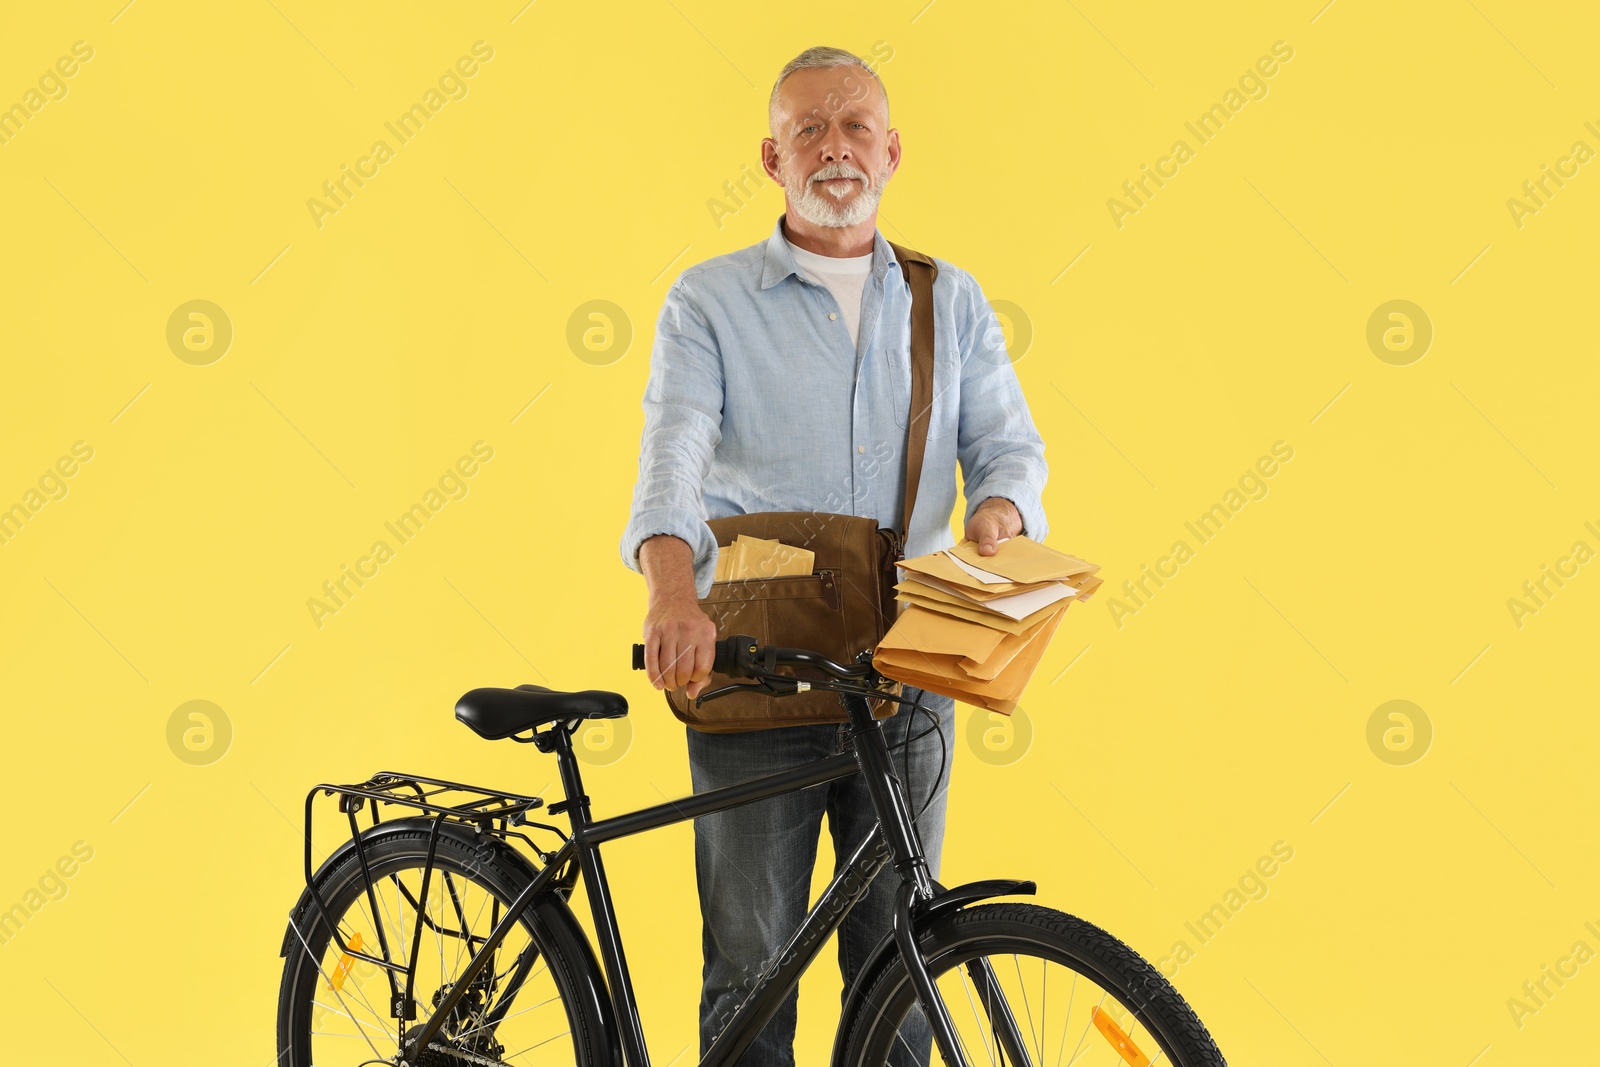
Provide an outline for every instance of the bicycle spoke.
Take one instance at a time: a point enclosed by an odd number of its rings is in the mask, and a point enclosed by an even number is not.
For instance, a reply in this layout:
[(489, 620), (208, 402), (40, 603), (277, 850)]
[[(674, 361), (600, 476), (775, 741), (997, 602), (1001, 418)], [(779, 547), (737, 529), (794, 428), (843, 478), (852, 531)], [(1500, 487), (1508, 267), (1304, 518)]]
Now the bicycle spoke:
[[(1002, 977), (1003, 967), (995, 966), (1000, 955), (975, 957), (950, 969), (959, 973), (959, 979), (952, 979), (948, 970), (944, 976), (947, 981), (959, 981), (968, 1002), (973, 1025), (981, 1036), (982, 1047), (990, 1063), (1010, 1067), (1048, 1067), (1049, 1062), (1045, 1051), (1047, 1033), (1038, 1025), (1049, 1007), (1043, 993), (1048, 990), (1048, 973), (1041, 960), (1041, 991), (1034, 991), (1021, 965), (1019, 956), (1014, 952), (1011, 973), (1016, 975), (1015, 984)], [(1020, 1000), (1028, 1025), (1025, 1031), (1018, 1018), (1014, 1006)], [(1040, 1000), (1041, 1015), (1036, 1016), (1033, 1008), (1036, 995)], [(1033, 1037), (1034, 1055), (1029, 1056), (1028, 1039)]]
[[(471, 925), (468, 921), (460, 898), (460, 894), (453, 880), (447, 878), (446, 883), (450, 896), (452, 907), (456, 915), (457, 928), (461, 933), (461, 938), (457, 940), (455, 959), (453, 966), (452, 973), (459, 973), (461, 961), (461, 953), (464, 946), (470, 944)], [(441, 968), (444, 963), (441, 956)], [(441, 911), (443, 906), (441, 899)]]
[(1072, 988), (1069, 993), (1069, 1002), (1064, 1015), (1061, 1044), (1061, 1051), (1058, 1055), (1056, 1067), (1060, 1067), (1060, 1063), (1065, 1050), (1067, 1030), (1071, 1022), (1071, 1013), (1075, 997), (1079, 975), (1074, 971)]
[(1047, 990), (1048, 986), (1048, 962), (1041, 958), (1041, 1015), (1039, 1037), (1039, 1046), (1037, 1062), (1042, 1064), (1044, 1057), (1044, 1041), (1047, 1031), (1045, 1014), (1048, 1008)]
[(971, 985), (965, 968), (961, 968), (959, 971), (963, 987), (973, 1014), (974, 1020), (978, 1028), (979, 1036), (984, 1039), (983, 1047), (988, 1055), (990, 1064), (996, 1064), (995, 1054), (987, 1037), (984, 1033), (983, 1022), (979, 1019), (977, 1009), (972, 994)]
[[(1020, 960), (1017, 954), (1013, 953), (1013, 961), (1018, 977), (1018, 986), (1023, 994), (1025, 1009), (1027, 1013), (1029, 1024), (1029, 1031), (1034, 1034), (1037, 1043), (1038, 1036), (1035, 1031), (1031, 1011), (1031, 1006), (1026, 997), (1026, 988), (1020, 965)], [(1038, 1051), (1038, 1061), (1043, 1059), (1042, 1046)], [(1041, 991), (1041, 1012), (1045, 1003), (1044, 995)], [(1042, 979), (1046, 977), (1042, 972)]]
[[(1087, 1037), (1088, 1032), (1093, 1026), (1092, 1021), (1086, 1021), (1084, 1025), (1084, 1029), (1079, 1038), (1077, 1045), (1075, 1045), (1073, 1055), (1068, 1062), (1068, 1067), (1079, 1058), (1079, 1051), (1082, 1047), (1084, 1041)], [(1105, 999), (1108, 993), (1102, 991), (1100, 1002), (1096, 1007), (1103, 1007)]]
[[(508, 1014), (502, 1023), (507, 1022), (511, 1019), (551, 1003), (558, 1003), (561, 998), (557, 995), (525, 1008), (518, 1009), (516, 1012)], [(465, 1038), (483, 1029), (483, 1025), (464, 1032), (458, 1036)]]
[[(488, 1002), (492, 986), (485, 984), (485, 1002), (480, 1012), (469, 1018), (468, 1022), (478, 1024), (472, 1029), (481, 1029), (490, 1006)], [(490, 930), (496, 923), (496, 918), (499, 913), (499, 901), (490, 894), (484, 894), (484, 902), (480, 904), (478, 916), (480, 919), (484, 907), (492, 904), (490, 919)], [(488, 973), (491, 978), (485, 981), (492, 981), (493, 975), (492, 971), (493, 959), (486, 960), (485, 971), (479, 973)], [(470, 955), (472, 951), (470, 940), (465, 943)], [(452, 981), (459, 980), (453, 976)], [(461, 974), (458, 968), (456, 975)]]
[[(304, 936), (300, 931), (298, 925), (291, 921), (291, 927), (304, 948), (307, 958), (311, 959), (320, 977), (327, 982), (342, 1006), (348, 1010), (348, 1005), (345, 1001), (340, 990), (333, 987), (331, 981), (322, 966), (321, 961), (316, 959), (310, 945), (306, 943)], [(377, 1047), (366, 1034), (364, 1028), (360, 1035), (365, 1039), (377, 1058), (383, 1058)], [(346, 1015), (355, 1022), (354, 1015)]]
[[(391, 941), (395, 943), (389, 945), (389, 959), (395, 961), (394, 944), (401, 944), (405, 951), (403, 927), (389, 917), (389, 904), (381, 878), (374, 878), (373, 896), (382, 912), (382, 917), (389, 918), (389, 922), (380, 929), (381, 921), (371, 910), (371, 905), (364, 892), (355, 906), (371, 918), (371, 927), (374, 933), (382, 935), (373, 939), (373, 945), (381, 945)], [(402, 954), (397, 960), (400, 965), (405, 966), (405, 958)], [(391, 927), (396, 932), (391, 940), (387, 933)]]
[[(1037, 938), (1033, 924), (1006, 935), (990, 934), (975, 922), (971, 949), (930, 956), (939, 998), (953, 1010), (955, 1049), (973, 1067), (1126, 1067), (1133, 1063), (1169, 1067), (1175, 1062), (1221, 1065), (1221, 1058), (1188, 1060), (1161, 1033), (1162, 1011), (1171, 1009), (1157, 995), (1136, 1010), (1121, 998), (1129, 978), (1102, 971), (1106, 960), (1098, 955), (1089, 966), (1071, 953), (1079, 946), (1069, 943), (1058, 947), (1040, 938), (1038, 951), (1013, 947), (1014, 943), (1033, 944)], [(846, 1049), (850, 1067), (923, 1060), (928, 1054), (920, 1004), (904, 971), (869, 1002), (884, 1026), (856, 1023), (849, 1033), (862, 1035)], [(968, 1003), (964, 1013), (953, 1009), (963, 995)], [(890, 1022), (891, 1011), (901, 1014), (898, 1026)], [(931, 1067), (944, 1067), (935, 1056)]]
[(514, 1059), (559, 1038), (571, 1034), (569, 1030), (540, 1041), (518, 1052), (501, 1058), (508, 1060)]
[(484, 894), (484, 899), (478, 904), (478, 909), (470, 923), (466, 920), (464, 910), (460, 908), (459, 897), (452, 889), (452, 896), (455, 901), (462, 926), (462, 938), (458, 943), (455, 961), (451, 974), (453, 976), (460, 973), (462, 965), (462, 955), (464, 950), (469, 958), (472, 954), (473, 933), (482, 917), (483, 909), (488, 906), (491, 894)]
[[(349, 1019), (358, 1029), (357, 1033), (346, 1034), (326, 1031), (319, 1031), (320, 1036), (327, 1037), (358, 1038), (366, 1038), (365, 1031), (360, 1029), (364, 1024), (353, 1016), (323, 1003), (313, 1000), (313, 1004), (342, 1017)], [(397, 1036), (392, 1032), (385, 1032), (384, 1037), (390, 1040), (397, 1040)], [(369, 1038), (368, 1043), (372, 1045)]]
[[(399, 1041), (398, 1032), (390, 1029), (385, 1016), (379, 1014), (358, 979), (352, 988), (385, 1037), (390, 1040)], [(349, 1007), (342, 994), (342, 988), (335, 988), (328, 973), (319, 961), (317, 968), (319, 974), (342, 1004)], [(366, 1025), (352, 1014), (340, 1013), (346, 1015), (358, 1028)], [(349, 986), (348, 975), (344, 984)], [(364, 1028), (361, 1033), (366, 1034)]]
[[(996, 1052), (1001, 1054), (1001, 1060), (1010, 1059), (1014, 1067), (1037, 1067), (1028, 1060), (1025, 1040), (1011, 1006), (1012, 997), (1006, 994), (1000, 981), (999, 972), (986, 957), (979, 965), (979, 973), (985, 980), (984, 998), (985, 1010), (994, 1039)], [(1021, 998), (1031, 1025), (1031, 1003), (1026, 984), (1019, 981), (1016, 996)], [(1020, 977), (1020, 964), (1017, 968)]]
[[(905, 1049), (907, 1056), (915, 1060), (918, 1054), (912, 1048), (910, 1044), (906, 1039), (904, 1031), (904, 1026), (894, 1034), (896, 1040), (900, 1046)], [(911, 1010), (912, 1014), (921, 1014), (921, 1009), (914, 1005)]]
[[(393, 939), (385, 935), (385, 940), (391, 940), (395, 943), (400, 943), (404, 941), (403, 926), (390, 917), (387, 899), (383, 888), (381, 884), (375, 887), (373, 895), (376, 899), (383, 914), (383, 918), (388, 920), (385, 930), (392, 928), (395, 932)], [(379, 917), (373, 914), (373, 929), (377, 931), (379, 923)], [(403, 956), (399, 956), (394, 960), (404, 966), (407, 962)], [(391, 956), (395, 956), (393, 943), (389, 950)]]

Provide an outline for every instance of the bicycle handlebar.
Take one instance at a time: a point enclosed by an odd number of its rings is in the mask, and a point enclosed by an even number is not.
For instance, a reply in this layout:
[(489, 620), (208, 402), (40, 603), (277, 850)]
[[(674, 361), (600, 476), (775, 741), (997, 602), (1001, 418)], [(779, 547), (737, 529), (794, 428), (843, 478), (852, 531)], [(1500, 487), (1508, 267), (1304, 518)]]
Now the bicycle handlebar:
[[(794, 680), (776, 672), (776, 667), (802, 665), (814, 668), (841, 681), (865, 681), (874, 673), (870, 660), (854, 667), (842, 665), (812, 650), (769, 645), (761, 646), (749, 635), (733, 635), (716, 643), (712, 671), (734, 678)], [(633, 646), (632, 666), (635, 671), (645, 669), (645, 645), (636, 642)]]

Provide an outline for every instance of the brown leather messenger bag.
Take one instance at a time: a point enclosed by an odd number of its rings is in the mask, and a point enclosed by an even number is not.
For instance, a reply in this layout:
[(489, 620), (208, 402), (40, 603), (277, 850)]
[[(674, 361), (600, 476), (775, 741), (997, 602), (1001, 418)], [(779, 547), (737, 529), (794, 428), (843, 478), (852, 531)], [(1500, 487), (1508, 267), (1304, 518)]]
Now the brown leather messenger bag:
[[(861, 652), (875, 648), (898, 614), (894, 588), (922, 472), (933, 396), (934, 358), (933, 284), (938, 269), (931, 257), (890, 242), (911, 291), (911, 390), (905, 453), (905, 488), (900, 529), (880, 528), (874, 518), (823, 512), (761, 512), (707, 520), (718, 545), (725, 548), (741, 535), (775, 540), (814, 552), (814, 573), (715, 582), (701, 604), (715, 624), (718, 641), (732, 634), (748, 634), (760, 643), (815, 650), (840, 663), (853, 663)], [(698, 707), (681, 686), (665, 694), (677, 718), (702, 732), (739, 732), (797, 725), (843, 722), (847, 717), (836, 693), (821, 688), (782, 697), (759, 692), (728, 694)], [(900, 707), (893, 701), (877, 700), (872, 712), (878, 719), (890, 716)], [(825, 680), (822, 674), (800, 666), (784, 669), (801, 680)], [(726, 676), (713, 672), (704, 692), (733, 683)]]

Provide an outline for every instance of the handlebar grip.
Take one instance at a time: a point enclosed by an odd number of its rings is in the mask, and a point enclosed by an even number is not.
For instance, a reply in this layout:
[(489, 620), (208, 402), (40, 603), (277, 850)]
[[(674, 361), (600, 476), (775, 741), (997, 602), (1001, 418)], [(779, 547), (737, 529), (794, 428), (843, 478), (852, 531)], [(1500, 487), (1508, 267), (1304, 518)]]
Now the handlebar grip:
[[(854, 668), (839, 664), (810, 649), (762, 646), (750, 635), (735, 634), (715, 643), (712, 672), (731, 678), (794, 680), (786, 676), (772, 674), (778, 667), (803, 665), (843, 682), (855, 682), (864, 678), (882, 677), (872, 668), (869, 654), (863, 652)], [(646, 669), (644, 644), (634, 643), (632, 647), (632, 665), (635, 670)], [(724, 688), (717, 693), (730, 691)]]
[[(735, 645), (740, 638), (734, 637), (716, 643), (712, 671), (726, 675), (736, 662)], [(644, 644), (635, 642), (632, 646), (632, 670), (646, 669)]]
[(735, 641), (739, 638), (730, 638), (717, 642), (712, 671), (723, 674), (728, 674), (730, 666), (736, 662), (734, 650)]

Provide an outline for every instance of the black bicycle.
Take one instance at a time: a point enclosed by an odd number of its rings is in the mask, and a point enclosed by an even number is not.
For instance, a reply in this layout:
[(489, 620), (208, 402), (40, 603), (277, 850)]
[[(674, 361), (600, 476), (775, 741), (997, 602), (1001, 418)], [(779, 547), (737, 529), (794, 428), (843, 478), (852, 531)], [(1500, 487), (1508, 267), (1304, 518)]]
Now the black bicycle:
[[(858, 773), (864, 776), (880, 824), (848, 861), (721, 1031), (700, 1067), (730, 1067), (748, 1047), (848, 912), (887, 865), (899, 880), (896, 920), (846, 996), (832, 1055), (833, 1067), (928, 1063), (934, 1050), (948, 1067), (998, 1063), (1029, 1067), (1170, 1063), (1206, 1067), (1226, 1062), (1203, 1025), (1161, 972), (1112, 935), (1075, 916), (1032, 904), (994, 900), (1034, 894), (1034, 882), (990, 879), (947, 888), (930, 879), (902, 780), (869, 700), (900, 700), (866, 654), (847, 667), (807, 650), (760, 646), (737, 635), (718, 644), (715, 670), (739, 681), (700, 695), (706, 701), (751, 685), (774, 695), (819, 688), (837, 691), (850, 719), (852, 750), (749, 781), (606, 819), (592, 819), (572, 742), (585, 720), (625, 716), (625, 697), (603, 691), (557, 692), (535, 686), (469, 691), (456, 706), (456, 716), (483, 738), (528, 742), (556, 757), (564, 797), (544, 810), (568, 816), (568, 831), (535, 820), (543, 799), (413, 775), (382, 773), (357, 785), (319, 784), (306, 797), (306, 889), (292, 911), (281, 954), (285, 957), (277, 1022), (279, 1063), (287, 1067), (375, 1064), (649, 1067), (649, 1058), (601, 855), (605, 842)], [(313, 872), (312, 812), (318, 796), (335, 796), (351, 836)], [(571, 895), (582, 878), (597, 935), (591, 944), (571, 912)], [(643, 668), (643, 645), (634, 645), (634, 668)]]

